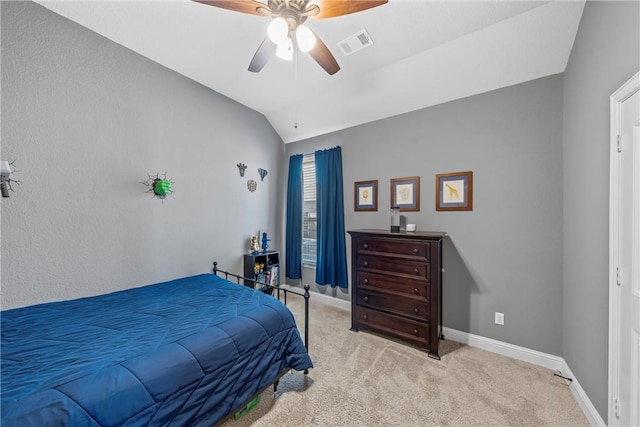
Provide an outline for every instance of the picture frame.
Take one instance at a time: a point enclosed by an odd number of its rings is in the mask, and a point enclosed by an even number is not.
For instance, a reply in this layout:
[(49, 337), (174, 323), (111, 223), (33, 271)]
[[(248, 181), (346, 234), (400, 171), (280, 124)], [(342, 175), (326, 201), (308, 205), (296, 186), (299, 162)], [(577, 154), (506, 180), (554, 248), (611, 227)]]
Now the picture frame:
[(413, 176), (411, 177), (395, 178), (391, 180), (391, 195), (390, 206), (399, 208), (401, 212), (404, 211), (420, 211), (420, 176)]
[(435, 194), (436, 200), (436, 211), (473, 211), (473, 175), (472, 171), (465, 171), (463, 172), (445, 173), (436, 175), (436, 190)]
[(370, 180), (368, 181), (362, 181), (354, 182), (354, 211), (378, 211), (378, 180)]

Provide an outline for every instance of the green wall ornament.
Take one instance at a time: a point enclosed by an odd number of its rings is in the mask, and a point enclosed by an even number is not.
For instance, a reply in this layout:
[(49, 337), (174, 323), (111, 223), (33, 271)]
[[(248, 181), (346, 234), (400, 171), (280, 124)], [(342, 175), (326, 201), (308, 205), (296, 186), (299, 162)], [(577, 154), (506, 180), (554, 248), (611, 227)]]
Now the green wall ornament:
[(164, 197), (171, 192), (171, 182), (168, 180), (162, 179), (158, 179), (154, 181), (154, 194), (161, 197)]
[(149, 175), (147, 181), (141, 183), (147, 186), (147, 192), (152, 193), (154, 198), (155, 197), (159, 198), (163, 200), (174, 191), (172, 189), (174, 182), (172, 179), (167, 179), (166, 172), (161, 178), (159, 174), (153, 175), (155, 176)]

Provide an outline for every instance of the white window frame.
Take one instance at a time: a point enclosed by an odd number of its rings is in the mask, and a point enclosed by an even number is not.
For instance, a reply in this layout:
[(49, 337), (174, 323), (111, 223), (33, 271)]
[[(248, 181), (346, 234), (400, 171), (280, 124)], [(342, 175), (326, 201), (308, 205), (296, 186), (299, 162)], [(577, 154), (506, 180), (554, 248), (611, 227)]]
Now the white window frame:
[(316, 202), (315, 156), (314, 154), (305, 154), (303, 160), (303, 201), (302, 254), (302, 263), (303, 267), (316, 268), (317, 230), (317, 204), (312, 204), (308, 202)]

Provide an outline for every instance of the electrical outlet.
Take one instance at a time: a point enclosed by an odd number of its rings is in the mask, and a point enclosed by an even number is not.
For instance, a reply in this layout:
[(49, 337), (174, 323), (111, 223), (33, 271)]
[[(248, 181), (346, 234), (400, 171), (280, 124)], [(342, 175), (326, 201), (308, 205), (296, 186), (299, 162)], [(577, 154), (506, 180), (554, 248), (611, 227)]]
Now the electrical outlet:
[(504, 313), (496, 312), (495, 313), (495, 324), (502, 325), (504, 325)]

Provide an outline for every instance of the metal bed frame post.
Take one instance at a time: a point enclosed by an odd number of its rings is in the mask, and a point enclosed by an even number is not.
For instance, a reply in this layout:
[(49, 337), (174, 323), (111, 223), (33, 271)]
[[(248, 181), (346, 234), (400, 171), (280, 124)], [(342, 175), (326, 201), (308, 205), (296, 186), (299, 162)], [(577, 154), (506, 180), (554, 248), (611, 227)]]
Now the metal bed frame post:
[(304, 328), (305, 332), (305, 346), (308, 352), (309, 348), (308, 344), (309, 326), (309, 320), (308, 316), (309, 310), (309, 303), (310, 295), (309, 291), (310, 287), (309, 284), (305, 284), (304, 286), (305, 294), (304, 292), (305, 306), (305, 324)]

